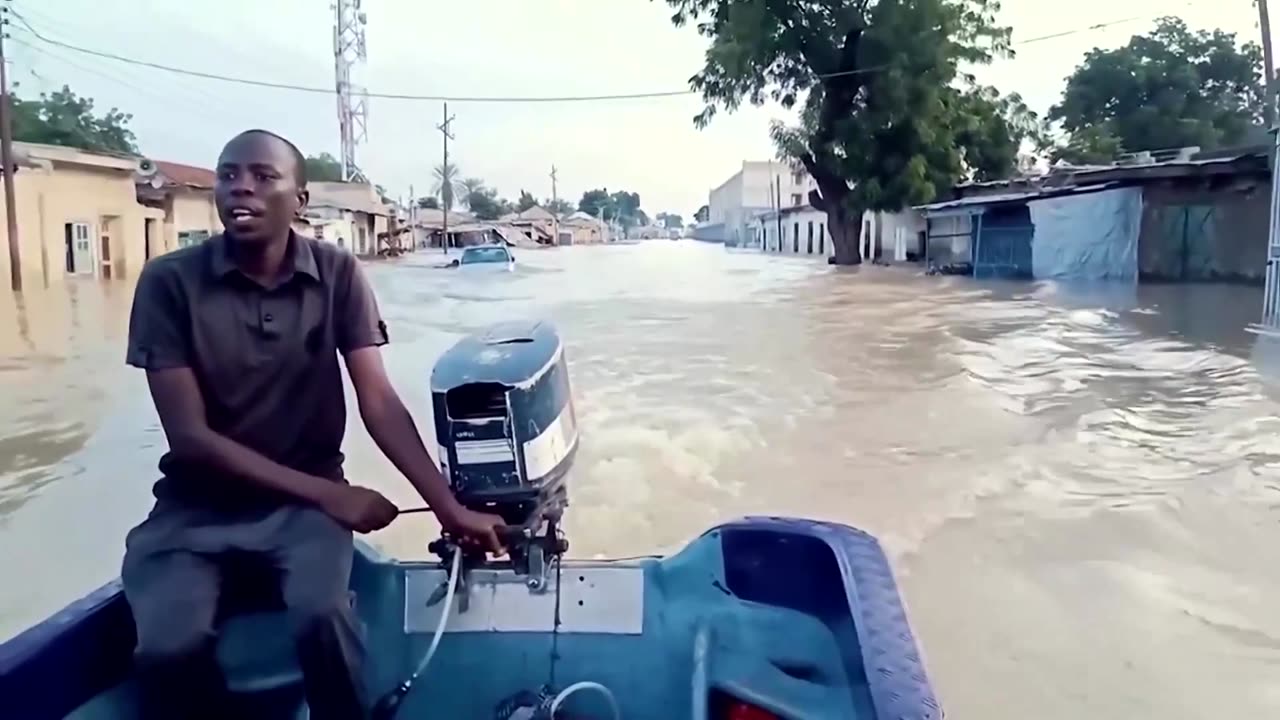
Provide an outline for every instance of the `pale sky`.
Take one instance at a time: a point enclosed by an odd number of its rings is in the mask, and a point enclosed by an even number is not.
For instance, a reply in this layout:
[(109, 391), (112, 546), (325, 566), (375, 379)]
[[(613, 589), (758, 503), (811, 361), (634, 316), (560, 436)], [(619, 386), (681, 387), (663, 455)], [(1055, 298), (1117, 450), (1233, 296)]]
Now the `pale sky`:
[[(674, 29), (666, 2), (651, 0), (366, 0), (368, 60), (357, 79), (371, 91), (449, 96), (552, 96), (617, 94), (687, 89), (687, 79), (701, 68), (706, 41), (690, 28)], [(648, 213), (677, 212), (687, 218), (746, 160), (772, 159), (768, 121), (786, 114), (775, 106), (720, 114), (706, 130), (695, 130), (690, 119), (702, 107), (696, 95), (672, 98), (588, 103), (534, 104), (449, 103), (456, 118), (450, 153), (465, 175), (481, 177), (509, 198), (524, 188), (540, 198), (551, 195), (550, 166), (559, 168), (559, 194), (575, 203), (585, 190), (597, 187), (638, 192)], [(107, 11), (101, 0), (11, 0), (43, 35), (71, 44), (193, 70), (307, 86), (333, 87), (332, 11), (327, 0), (114, 0)], [(135, 115), (131, 125), (146, 156), (211, 167), (223, 143), (239, 130), (260, 126), (290, 137), (304, 152), (340, 154), (334, 96), (265, 89), (178, 75), (89, 56), (37, 41), (16, 21), (10, 25), (11, 76), (24, 98), (68, 84), (79, 94), (92, 96), (100, 109), (116, 106)], [(1194, 28), (1221, 27), (1251, 41), (1259, 36), (1253, 0), (1071, 0), (1005, 0), (1002, 21), (1014, 28), (1014, 42), (1072, 30), (1082, 32), (1018, 46), (1018, 57), (980, 70), (980, 78), (1006, 92), (1020, 92), (1034, 111), (1043, 112), (1058, 99), (1064, 80), (1089, 48), (1122, 46), (1132, 34), (1149, 30), (1157, 16), (1176, 13)], [(396, 196), (431, 191), (431, 168), (441, 161), (439, 102), (371, 99), (367, 142), (357, 150), (362, 169)], [(1087, 30), (1091, 25), (1131, 19), (1103, 29)]]

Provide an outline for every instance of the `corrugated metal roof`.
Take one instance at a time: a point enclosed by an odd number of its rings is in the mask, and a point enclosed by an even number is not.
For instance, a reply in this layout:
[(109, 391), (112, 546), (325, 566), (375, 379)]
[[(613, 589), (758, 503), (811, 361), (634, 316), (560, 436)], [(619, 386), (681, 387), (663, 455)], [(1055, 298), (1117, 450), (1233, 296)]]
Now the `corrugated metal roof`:
[(1003, 204), (1025, 202), (1036, 199), (1075, 194), (1082, 194), (1098, 192), (1115, 186), (1113, 182), (1101, 184), (1063, 188), (1049, 188), (1011, 193), (980, 195), (954, 200), (917, 206), (913, 208), (928, 216), (934, 216), (950, 214), (980, 214), (987, 207)]

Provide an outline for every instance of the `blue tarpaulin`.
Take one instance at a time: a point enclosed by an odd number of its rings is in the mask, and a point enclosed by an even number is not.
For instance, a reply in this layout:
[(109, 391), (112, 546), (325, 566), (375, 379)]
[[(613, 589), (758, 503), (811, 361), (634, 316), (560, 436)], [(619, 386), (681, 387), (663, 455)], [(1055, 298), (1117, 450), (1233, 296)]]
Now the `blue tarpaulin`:
[(1031, 221), (1035, 228), (1032, 246), (1032, 268), (1035, 278), (1091, 280), (1123, 280), (1136, 282), (1138, 277), (1138, 241), (1142, 212), (1142, 191), (1138, 188), (1123, 188), (1111, 190), (1035, 200), (1028, 203)]

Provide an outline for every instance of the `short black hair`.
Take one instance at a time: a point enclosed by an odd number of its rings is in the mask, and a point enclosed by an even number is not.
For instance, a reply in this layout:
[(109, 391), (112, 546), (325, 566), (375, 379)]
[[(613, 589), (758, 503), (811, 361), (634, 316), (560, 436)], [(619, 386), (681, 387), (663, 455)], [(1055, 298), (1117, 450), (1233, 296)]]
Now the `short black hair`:
[(288, 147), (292, 154), (295, 162), (295, 179), (300, 188), (305, 188), (307, 184), (307, 179), (306, 162), (305, 157), (296, 145), (279, 134), (263, 129), (251, 129), (239, 133), (233, 140), (246, 135), (255, 134), (265, 135), (275, 139), (283, 143)]

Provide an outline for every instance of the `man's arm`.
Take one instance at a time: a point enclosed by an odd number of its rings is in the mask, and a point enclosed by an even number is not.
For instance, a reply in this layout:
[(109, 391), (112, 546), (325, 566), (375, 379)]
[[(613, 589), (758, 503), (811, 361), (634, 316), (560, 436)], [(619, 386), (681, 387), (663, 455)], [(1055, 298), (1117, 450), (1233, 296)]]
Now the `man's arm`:
[(355, 350), (346, 355), (346, 365), (357, 395), (359, 411), (366, 428), (377, 445), (391, 462), (410, 482), (431, 507), (442, 523), (447, 525), (460, 510), (460, 506), (424, 445), (411, 415), (390, 383), (383, 364), (379, 348), (371, 346)]
[(207, 424), (204, 402), (193, 372), (189, 367), (175, 367), (147, 371), (148, 385), (171, 451), (177, 458), (203, 463), (262, 487), (280, 492), (317, 507), (332, 505), (342, 487), (332, 481), (303, 473), (281, 465), (213, 430)]
[(381, 318), (374, 295), (357, 261), (351, 257), (343, 269), (345, 277), (336, 310), (338, 349), (343, 354), (351, 381), (356, 391), (361, 418), (375, 443), (392, 463), (410, 482), (428, 504), (445, 530), (462, 537), (482, 541), (493, 552), (502, 552), (496, 529), (502, 526), (500, 518), (468, 510), (458, 502), (426, 449), (410, 414), (391, 384), (382, 361), (380, 347), (388, 342), (386, 327)]

